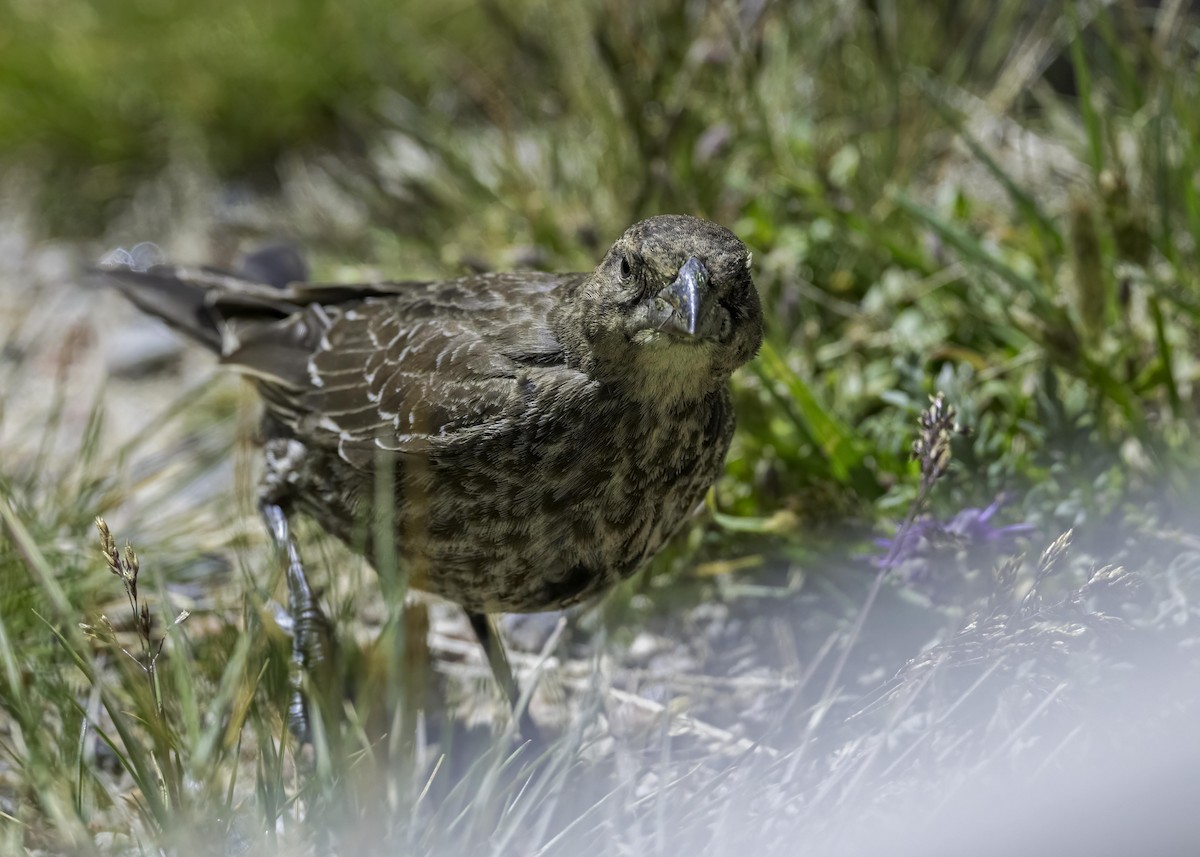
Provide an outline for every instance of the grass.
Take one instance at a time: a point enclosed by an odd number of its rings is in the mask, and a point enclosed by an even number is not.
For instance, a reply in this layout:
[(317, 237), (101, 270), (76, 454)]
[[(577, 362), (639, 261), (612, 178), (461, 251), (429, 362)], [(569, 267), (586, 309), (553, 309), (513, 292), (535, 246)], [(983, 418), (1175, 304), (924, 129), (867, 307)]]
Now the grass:
[[(51, 16), (14, 1), (0, 13), (0, 156), (9, 196), (27, 201), (29, 240), (85, 236), (86, 248), (148, 240), (194, 248), (199, 233), (214, 256), (281, 232), (311, 246), (319, 275), (445, 276), (476, 267), (589, 268), (610, 239), (639, 216), (683, 210), (727, 223), (751, 246), (769, 327), (763, 353), (736, 381), (740, 434), (707, 512), (648, 569), (517, 664), (543, 673), (537, 703), (563, 716), (561, 735), (546, 749), (506, 742), (482, 664), (438, 605), (414, 605), (317, 532), (302, 534), (311, 565), (329, 573), (325, 597), (347, 640), (338, 665), (351, 690), (330, 700), (313, 755), (297, 754), (285, 730), (289, 644), (275, 617), (281, 575), (251, 512), (253, 412), (237, 385), (214, 383), (140, 416), (141, 432), (118, 444), (108, 426), (123, 408), (84, 332), (65, 336), (22, 258), (4, 275), (16, 309), (6, 320), (0, 419), (0, 844), (3, 853), (664, 853), (847, 853), (941, 829), (979, 794), (1014, 836), (1028, 795), (1055, 806), (1097, 761), (1122, 771), (1127, 747), (1191, 760), (1196, 699), (1196, 341), (1200, 340), (1197, 23), (1180, 4), (964, 3), (482, 3), (302, 3), (288, 9), (120, 1), (98, 15), (88, 3), (60, 0)], [(920, 417), (940, 391), (969, 432), (949, 438), (950, 467), (936, 479), (910, 455)], [(106, 561), (93, 527), (97, 515), (110, 521), (118, 554)], [(1122, 811), (1097, 815), (1137, 823), (1138, 797), (1127, 793)], [(123, 538), (136, 546), (138, 595), (127, 605), (132, 573)], [(901, 529), (889, 550), (871, 542)], [(1005, 497), (994, 519), (978, 512)]]

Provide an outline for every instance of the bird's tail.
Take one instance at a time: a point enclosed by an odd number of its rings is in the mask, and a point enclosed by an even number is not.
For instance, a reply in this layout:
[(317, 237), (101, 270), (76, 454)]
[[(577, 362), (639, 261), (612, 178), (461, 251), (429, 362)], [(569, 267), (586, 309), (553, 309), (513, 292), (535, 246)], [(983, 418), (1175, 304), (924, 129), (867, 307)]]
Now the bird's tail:
[(167, 324), (215, 352), (220, 353), (222, 346), (221, 319), (213, 310), (207, 289), (193, 281), (176, 276), (173, 269), (157, 267), (142, 271), (131, 268), (105, 267), (97, 270), (106, 280), (120, 291), (134, 304), (145, 312), (164, 320)]
[(118, 289), (140, 309), (163, 320), (172, 327), (217, 353), (227, 351), (230, 322), (277, 320), (301, 307), (287, 287), (287, 283), (304, 281), (308, 273), (295, 251), (270, 247), (246, 258), (243, 272), (233, 273), (207, 268), (193, 268), (143, 263), (140, 258), (146, 255), (138, 246), (133, 252), (113, 251), (93, 272)]

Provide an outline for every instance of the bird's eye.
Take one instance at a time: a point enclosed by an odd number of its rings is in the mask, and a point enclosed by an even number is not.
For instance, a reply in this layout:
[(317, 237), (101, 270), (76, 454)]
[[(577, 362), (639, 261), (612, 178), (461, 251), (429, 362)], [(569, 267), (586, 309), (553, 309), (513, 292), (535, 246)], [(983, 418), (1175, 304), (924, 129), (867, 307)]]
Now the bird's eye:
[(628, 281), (632, 274), (632, 265), (628, 256), (623, 256), (620, 263), (619, 276), (622, 281)]

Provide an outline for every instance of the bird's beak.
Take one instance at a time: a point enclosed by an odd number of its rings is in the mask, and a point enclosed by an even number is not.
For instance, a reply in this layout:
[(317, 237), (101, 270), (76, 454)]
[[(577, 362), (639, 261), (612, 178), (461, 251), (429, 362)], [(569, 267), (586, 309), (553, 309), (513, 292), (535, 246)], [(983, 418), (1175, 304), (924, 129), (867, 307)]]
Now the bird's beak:
[(679, 269), (676, 279), (658, 294), (674, 311), (662, 327), (690, 337), (696, 336), (703, 318), (708, 296), (709, 271), (699, 259), (693, 256)]

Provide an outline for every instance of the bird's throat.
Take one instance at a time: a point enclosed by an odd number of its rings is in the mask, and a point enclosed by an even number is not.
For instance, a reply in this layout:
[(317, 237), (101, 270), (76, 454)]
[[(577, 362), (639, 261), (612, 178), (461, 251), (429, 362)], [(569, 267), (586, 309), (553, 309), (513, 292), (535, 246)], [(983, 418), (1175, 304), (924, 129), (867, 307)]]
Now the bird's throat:
[(638, 347), (634, 352), (626, 373), (622, 379), (626, 394), (632, 398), (651, 403), (657, 402), (671, 410), (683, 401), (694, 400), (699, 402), (728, 380), (713, 372), (712, 347), (707, 344), (668, 344), (659, 342)]

